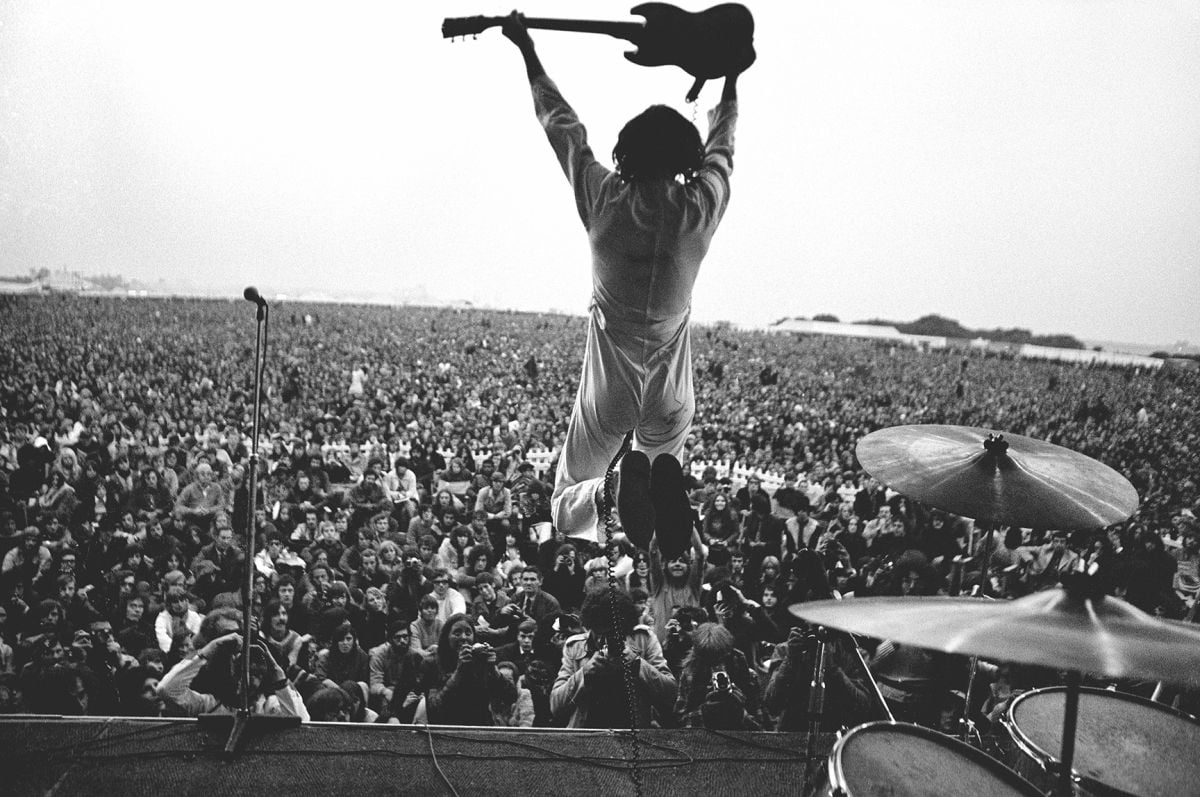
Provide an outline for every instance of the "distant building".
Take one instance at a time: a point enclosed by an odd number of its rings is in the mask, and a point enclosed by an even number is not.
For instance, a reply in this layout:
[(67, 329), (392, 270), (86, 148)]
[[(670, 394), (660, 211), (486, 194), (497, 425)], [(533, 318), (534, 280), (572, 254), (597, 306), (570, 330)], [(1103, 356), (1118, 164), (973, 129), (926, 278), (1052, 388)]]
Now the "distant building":
[(943, 337), (905, 334), (893, 326), (815, 321), (803, 319), (786, 319), (767, 328), (772, 332), (782, 332), (805, 335), (821, 335), (883, 341), (924, 349), (946, 349), (971, 350), (1016, 357), (1055, 360), (1079, 364), (1113, 365), (1126, 367), (1161, 368), (1164, 360), (1151, 357), (1125, 353), (1063, 348), (987, 340), (983, 338), (969, 339), (950, 339)]
[(904, 334), (893, 326), (817, 321), (802, 319), (786, 319), (768, 328), (771, 332), (786, 332), (796, 334), (823, 335), (838, 337), (891, 341), (898, 344), (924, 348), (944, 349), (948, 345), (946, 337)]
[(40, 281), (43, 290), (50, 292), (65, 292), (74, 293), (91, 292), (99, 290), (97, 285), (79, 274), (62, 270), (63, 271), (52, 272)]

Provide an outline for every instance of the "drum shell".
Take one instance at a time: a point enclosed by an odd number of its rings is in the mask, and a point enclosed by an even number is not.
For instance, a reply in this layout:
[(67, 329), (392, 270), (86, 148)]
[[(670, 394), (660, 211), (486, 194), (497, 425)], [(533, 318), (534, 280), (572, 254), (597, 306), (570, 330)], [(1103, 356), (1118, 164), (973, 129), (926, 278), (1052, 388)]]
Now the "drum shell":
[[(1042, 796), (1040, 791), (997, 760), (979, 750), (951, 737), (918, 725), (886, 721), (863, 724), (845, 733), (835, 744), (830, 753), (825, 781), (816, 793), (828, 797), (874, 797), (878, 795), (969, 795), (973, 797), (991, 797), (995, 795)], [(884, 776), (880, 784), (872, 784), (857, 771), (868, 764), (860, 758), (858, 749), (868, 737), (885, 737), (891, 754), (877, 757), (874, 763), (891, 758), (891, 765), (878, 772)]]
[[(1200, 721), (1168, 706), (1131, 695), (1103, 689), (1081, 688), (1073, 766), (1076, 794), (1088, 797), (1107, 797), (1115, 792), (1120, 794), (1173, 795), (1200, 794)], [(1029, 691), (1015, 698), (1000, 720), (1006, 732), (1006, 761), (1018, 774), (1048, 792), (1055, 788), (1061, 753), (1049, 749), (1060, 746), (1066, 687), (1052, 687)], [(1034, 706), (1045, 721), (1031, 722)], [(1102, 744), (1094, 741), (1099, 738), (1109, 740)]]

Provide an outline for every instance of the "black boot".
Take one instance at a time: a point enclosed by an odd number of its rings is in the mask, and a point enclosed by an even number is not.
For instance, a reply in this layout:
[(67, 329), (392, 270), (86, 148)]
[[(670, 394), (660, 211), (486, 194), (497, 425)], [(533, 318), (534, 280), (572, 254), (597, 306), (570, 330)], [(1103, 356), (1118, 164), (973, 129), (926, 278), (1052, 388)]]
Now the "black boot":
[(638, 548), (647, 550), (655, 527), (654, 506), (651, 499), (651, 468), (649, 459), (643, 451), (630, 450), (622, 457), (619, 468), (616, 502), (617, 515), (625, 535)]
[(687, 485), (680, 463), (670, 454), (660, 454), (654, 461), (651, 472), (651, 497), (653, 504), (658, 545), (665, 562), (683, 555), (689, 550), (692, 540), (694, 512), (687, 494)]

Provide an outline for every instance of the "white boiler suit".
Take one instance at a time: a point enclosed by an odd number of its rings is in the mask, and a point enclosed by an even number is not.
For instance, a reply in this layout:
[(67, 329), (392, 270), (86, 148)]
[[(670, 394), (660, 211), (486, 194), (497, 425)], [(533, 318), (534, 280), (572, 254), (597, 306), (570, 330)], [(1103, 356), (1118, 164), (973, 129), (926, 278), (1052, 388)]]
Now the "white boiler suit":
[(635, 430), (633, 448), (644, 451), (651, 461), (662, 452), (681, 458), (695, 410), (689, 325), (692, 289), (701, 263), (728, 203), (737, 101), (722, 102), (708, 113), (709, 129), (703, 168), (688, 186), (673, 180), (626, 182), (596, 160), (587, 142), (585, 129), (552, 80), (542, 74), (531, 82), (535, 109), (574, 193), (577, 209), (588, 235), (592, 254), (593, 294), (580, 385), (559, 462), (552, 502), (554, 524), (568, 535), (595, 541), (600, 533), (596, 500), (607, 467), (629, 429)]

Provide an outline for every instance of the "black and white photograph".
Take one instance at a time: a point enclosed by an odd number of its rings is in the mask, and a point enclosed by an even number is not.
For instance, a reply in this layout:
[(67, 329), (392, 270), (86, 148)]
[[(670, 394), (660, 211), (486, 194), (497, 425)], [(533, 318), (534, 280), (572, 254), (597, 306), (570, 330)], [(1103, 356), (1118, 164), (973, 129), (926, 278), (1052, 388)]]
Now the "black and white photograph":
[(876, 0), (679, 4), (582, 0), (511, 7), (469, 3), (9, 0), (0, 4), (0, 765), (6, 794), (687, 794), (819, 797), (1200, 795), (1200, 0)]

